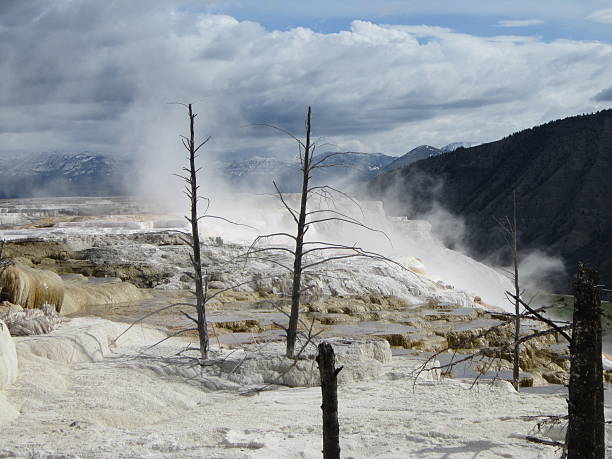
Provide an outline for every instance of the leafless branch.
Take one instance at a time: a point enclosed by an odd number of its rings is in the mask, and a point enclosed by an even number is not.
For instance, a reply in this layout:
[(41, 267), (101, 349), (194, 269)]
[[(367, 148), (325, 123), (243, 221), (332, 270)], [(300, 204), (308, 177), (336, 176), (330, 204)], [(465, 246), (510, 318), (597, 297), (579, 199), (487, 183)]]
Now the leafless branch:
[(213, 215), (203, 215), (198, 218), (198, 220), (200, 220), (209, 218), (212, 219), (216, 219), (221, 220), (234, 225), (239, 226), (246, 227), (251, 229), (256, 230), (256, 228), (250, 225), (237, 222), (231, 220), (224, 217), (217, 216)]
[(197, 324), (197, 319), (193, 317), (187, 313), (183, 311), (180, 311), (185, 317)]
[(535, 443), (558, 447), (565, 447), (565, 444), (557, 441), (542, 439), (532, 436), (525, 436), (525, 440)]
[(263, 123), (256, 123), (254, 124), (249, 125), (252, 126), (261, 126), (268, 127), (283, 133), (287, 135), (297, 142), (300, 147), (305, 149), (306, 147), (300, 139), (299, 139), (288, 131), (277, 126), (271, 124)]
[(341, 255), (328, 257), (323, 259), (303, 266), (302, 269), (305, 270), (321, 264), (326, 263), (330, 261), (335, 261), (343, 259), (359, 257), (373, 259), (387, 263), (393, 264), (403, 270), (407, 270), (404, 266), (397, 262), (387, 257), (377, 253), (368, 251), (355, 247), (351, 247), (347, 246), (345, 250), (352, 250), (356, 253), (345, 255)]
[(569, 342), (571, 341), (571, 337), (560, 327), (553, 322), (553, 321), (546, 318), (540, 314), (523, 301), (523, 300), (509, 292), (505, 292), (511, 297), (518, 302), (534, 316), (539, 320), (545, 323), (554, 329)]
[(150, 346), (145, 349), (149, 350), (170, 339), (180, 335), (186, 333), (194, 331), (198, 331), (198, 328), (190, 328), (186, 329), (183, 329), (171, 334), (167, 336)]
[(296, 211), (291, 208), (286, 202), (281, 191), (279, 189), (276, 183), (273, 180), (273, 184), (278, 194), (277, 195), (281, 201), (284, 206), (288, 211), (291, 215), (295, 222), (296, 223), (298, 223), (298, 218), (296, 214)]
[(363, 217), (365, 215), (362, 208), (359, 202), (352, 197), (346, 193), (331, 186), (327, 185), (321, 186), (316, 186), (309, 189), (308, 192), (310, 193), (314, 191), (319, 190), (330, 193), (330, 191), (336, 193), (341, 196), (347, 199), (355, 205), (360, 211)]
[(174, 303), (155, 310), (146, 314), (140, 318), (134, 321), (130, 324), (126, 330), (125, 330), (114, 339), (112, 340), (111, 345), (115, 344), (118, 340), (134, 326), (139, 323), (143, 322), (146, 319), (154, 315), (177, 306), (190, 306), (195, 308), (195, 305), (188, 303), (178, 302), (180, 303)]
[(362, 223), (355, 219), (350, 219), (338, 217), (331, 217), (327, 218), (324, 218), (316, 220), (307, 221), (306, 225), (313, 225), (319, 223), (331, 221), (337, 221), (346, 223), (369, 230), (370, 231), (380, 233), (384, 235), (387, 240), (391, 243), (391, 241), (387, 234), (383, 231), (369, 226)]
[(314, 162), (311, 167), (314, 169), (318, 167), (318, 166), (322, 164), (330, 158), (343, 155), (346, 155), (350, 152), (335, 152), (324, 155), (323, 157), (317, 158), (317, 161)]

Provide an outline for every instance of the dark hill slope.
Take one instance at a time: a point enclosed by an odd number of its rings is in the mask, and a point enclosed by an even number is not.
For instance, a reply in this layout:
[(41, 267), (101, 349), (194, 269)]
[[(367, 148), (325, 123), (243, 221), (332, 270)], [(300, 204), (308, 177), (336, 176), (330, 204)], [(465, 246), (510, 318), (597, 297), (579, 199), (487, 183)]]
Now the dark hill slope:
[[(569, 271), (573, 272), (578, 261), (588, 262), (601, 271), (602, 279), (608, 286), (612, 286), (612, 110), (606, 110), (595, 114), (578, 116), (556, 121), (517, 133), (498, 141), (452, 152), (418, 162), (408, 167), (379, 176), (371, 183), (374, 194), (386, 200), (386, 207), (394, 213), (414, 215), (427, 211), (435, 199), (452, 212), (465, 217), (468, 231), (468, 245), (478, 257), (485, 258), (499, 254), (503, 244), (501, 235), (497, 228), (496, 219), (512, 213), (512, 193), (516, 190), (521, 247), (525, 249), (544, 249), (549, 253), (561, 255), (567, 264)], [(391, 196), (399, 199), (395, 204)], [(563, 287), (568, 287), (565, 279)]]

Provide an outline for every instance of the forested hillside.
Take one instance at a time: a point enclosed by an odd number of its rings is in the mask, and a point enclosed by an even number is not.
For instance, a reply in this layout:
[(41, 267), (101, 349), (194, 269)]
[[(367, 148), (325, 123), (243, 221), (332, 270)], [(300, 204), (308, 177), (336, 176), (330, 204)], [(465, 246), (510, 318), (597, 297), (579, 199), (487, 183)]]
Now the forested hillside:
[[(601, 271), (602, 278), (607, 285), (612, 285), (612, 110), (604, 110), (595, 114), (578, 116), (556, 121), (517, 133), (498, 141), (469, 148), (460, 148), (456, 151), (417, 162), (408, 167), (379, 176), (371, 182), (373, 195), (384, 199), (387, 209), (396, 214), (418, 215), (428, 211), (436, 201), (453, 213), (464, 216), (467, 226), (467, 245), (480, 259), (500, 254), (503, 242), (496, 220), (512, 214), (512, 194), (516, 191), (520, 245), (524, 249), (540, 249), (562, 256), (571, 272), (579, 260), (589, 263)], [(560, 288), (567, 287), (567, 278), (557, 282)]]

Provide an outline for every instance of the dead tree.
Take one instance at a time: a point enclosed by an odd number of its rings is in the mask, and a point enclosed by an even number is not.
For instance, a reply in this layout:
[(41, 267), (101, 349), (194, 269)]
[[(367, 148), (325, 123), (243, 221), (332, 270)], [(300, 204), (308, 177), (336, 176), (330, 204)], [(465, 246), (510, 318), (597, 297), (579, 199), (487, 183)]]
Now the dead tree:
[[(570, 343), (571, 364), (569, 385), (568, 417), (548, 416), (552, 418), (569, 419), (565, 444), (527, 436), (526, 440), (552, 446), (563, 447), (567, 454), (562, 457), (575, 458), (603, 459), (605, 455), (605, 426), (603, 384), (601, 308), (599, 277), (597, 273), (580, 264), (574, 285), (575, 295), (574, 315), (572, 325), (546, 318), (542, 314), (546, 307), (534, 309), (519, 297), (507, 291), (508, 296), (524, 307), (526, 312), (520, 315), (520, 318), (531, 318), (547, 324), (550, 328), (519, 338), (518, 345), (544, 334), (557, 333)], [(430, 369), (448, 371), (457, 365), (479, 357), (483, 358), (502, 354), (517, 342), (502, 347), (482, 349), (473, 355), (432, 368), (427, 365), (439, 355), (451, 349), (448, 348), (434, 354), (423, 364), (419, 367), (417, 373)], [(484, 337), (502, 325), (497, 325), (470, 339), (470, 341)]]
[(499, 222), (501, 228), (506, 239), (507, 243), (511, 250), (513, 267), (512, 278), (514, 286), (514, 294), (512, 300), (515, 306), (514, 319), (514, 336), (513, 359), (513, 371), (512, 384), (516, 391), (519, 391), (520, 381), (519, 377), (520, 369), (520, 330), (521, 324), (520, 307), (521, 303), (520, 301), (521, 293), (519, 280), (518, 253), (518, 236), (517, 219), (516, 190), (513, 193), (513, 217), (512, 222), (506, 217), (504, 221)]
[(208, 359), (209, 341), (205, 308), (208, 283), (203, 275), (200, 244), (198, 207), (199, 199), (199, 186), (197, 182), (197, 175), (200, 169), (196, 167), (196, 159), (198, 150), (208, 142), (210, 136), (196, 146), (194, 127), (194, 121), (198, 114), (193, 114), (192, 104), (187, 105), (189, 120), (189, 137), (181, 136), (182, 144), (188, 152), (188, 167), (184, 167), (183, 171), (189, 175), (181, 176), (187, 184), (185, 191), (190, 203), (190, 215), (186, 217), (191, 227), (191, 240), (190, 244), (192, 252), (190, 258), (194, 274), (198, 333), (199, 337), (200, 354), (203, 361)]
[[(175, 174), (186, 182), (184, 192), (190, 202), (190, 215), (185, 217), (191, 228), (190, 240), (185, 241), (191, 248), (190, 259), (194, 274), (197, 319), (184, 312), (185, 316), (196, 323), (198, 332), (200, 353), (202, 361), (208, 360), (209, 340), (206, 315), (206, 305), (210, 299), (208, 292), (208, 277), (203, 273), (199, 228), (199, 221), (208, 218), (221, 220), (236, 225), (252, 228), (251, 226), (234, 222), (226, 218), (208, 214), (208, 208), (210, 204), (210, 200), (199, 195), (198, 172), (202, 169), (196, 165), (197, 153), (212, 137), (208, 136), (196, 146), (194, 123), (197, 114), (193, 113), (192, 104), (179, 104), (187, 107), (189, 120), (189, 136), (181, 136), (182, 143), (188, 153), (188, 166), (181, 168), (186, 175)], [(199, 213), (198, 206), (202, 199), (207, 205), (203, 212)]]
[(513, 258), (515, 297), (515, 325), (513, 357), (513, 385), (515, 390), (519, 390), (520, 351), (520, 346), (519, 342), (520, 336), (520, 304), (519, 300), (520, 296), (519, 278), (517, 241), (518, 237), (517, 224), (516, 197), (516, 191), (513, 194), (513, 243), (512, 248)]
[(337, 376), (343, 367), (335, 368), (335, 356), (333, 348), (328, 342), (321, 342), (318, 347), (318, 354), (316, 358), (319, 369), (321, 382), (322, 400), (321, 406), (323, 419), (323, 455), (324, 459), (340, 459), (340, 454), (339, 433), (338, 410), (337, 385)]
[[(468, 356), (455, 360), (454, 354), (449, 363), (433, 367), (429, 365), (439, 356), (448, 352), (458, 351), (449, 346), (431, 355), (423, 364), (419, 365), (415, 371), (415, 384), (417, 376), (424, 371), (439, 370), (444, 373), (450, 373), (455, 366), (477, 359), (489, 361), (485, 368), (490, 368), (494, 360), (501, 360), (504, 355), (532, 339), (548, 335), (555, 334), (569, 342), (571, 338), (568, 332), (572, 328), (569, 322), (549, 319), (542, 314), (553, 306), (546, 306), (535, 309), (520, 297), (507, 290), (506, 295), (512, 301), (516, 301), (526, 311), (518, 315), (518, 319), (531, 319), (546, 324), (548, 328), (536, 331), (528, 335), (521, 336), (509, 343), (504, 345), (483, 348)], [(467, 347), (481, 339), (493, 334), (508, 324), (503, 322), (487, 329), (476, 335), (472, 336), (465, 341), (463, 345)], [(506, 314), (496, 313), (498, 317), (507, 317), (508, 322), (512, 321), (516, 323), (516, 314), (510, 313)], [(481, 374), (475, 378), (472, 387), (476, 384), (480, 378)], [(514, 355), (512, 360), (516, 361)]]
[[(454, 351), (456, 353), (457, 349), (450, 346), (436, 352), (429, 357), (420, 365), (414, 370), (414, 382), (423, 371), (439, 370), (444, 373), (450, 373), (455, 366), (477, 359), (482, 360), (488, 359), (489, 363), (488, 368), (494, 360), (501, 360), (503, 355), (514, 349), (516, 344), (513, 339), (513, 342), (501, 346), (485, 347), (472, 354), (462, 358), (455, 360), (454, 355), (449, 363), (436, 366), (429, 365), (443, 354)], [(537, 331), (519, 338), (518, 343), (520, 345), (532, 339), (553, 334), (557, 334), (565, 339), (569, 342), (571, 338), (567, 333), (572, 327), (563, 321), (553, 321), (543, 317), (541, 321), (549, 325), (550, 328)], [(500, 323), (489, 328), (476, 335), (473, 335), (463, 342), (464, 346), (470, 345), (499, 331), (507, 323)], [(525, 307), (528, 312), (520, 315), (520, 319), (533, 319), (540, 315), (539, 312), (546, 308), (533, 309), (527, 304), (520, 300), (521, 305)], [(509, 321), (514, 319), (515, 314), (507, 314)], [(481, 375), (478, 375), (474, 380), (472, 387), (477, 383)], [(503, 316), (503, 314), (495, 313), (499, 316)], [(512, 296), (511, 292), (507, 292), (508, 295)]]
[(303, 176), (302, 185), (299, 216), (297, 220), (297, 232), (295, 240), (295, 253), (293, 271), (293, 279), (291, 301), (291, 310), (289, 322), (287, 330), (287, 356), (293, 357), (297, 331), (299, 308), (301, 292), (300, 290), (301, 286), (302, 266), (304, 241), (304, 236), (307, 230), (306, 221), (306, 214), (308, 195), (309, 182), (311, 170), (311, 162), (313, 159), (309, 152), (311, 151), (311, 107), (308, 107), (306, 126), (306, 136), (305, 153), (302, 160), (302, 172)]
[[(192, 351), (199, 350), (201, 366), (209, 357), (210, 345), (206, 315), (206, 304), (220, 295), (228, 291), (254, 282), (253, 280), (237, 283), (213, 293), (209, 292), (208, 285), (208, 278), (202, 266), (202, 260), (199, 224), (201, 220), (208, 219), (221, 220), (229, 224), (256, 229), (250, 225), (236, 222), (224, 217), (209, 214), (210, 200), (200, 195), (200, 185), (198, 185), (198, 174), (201, 168), (196, 165), (196, 161), (199, 156), (198, 151), (211, 139), (210, 135), (196, 145), (195, 124), (195, 119), (198, 115), (193, 112), (192, 104), (188, 104), (173, 102), (172, 104), (184, 106), (187, 110), (189, 121), (189, 136), (180, 135), (183, 146), (187, 151), (187, 166), (182, 168), (183, 174), (172, 174), (185, 181), (186, 185), (183, 191), (189, 201), (189, 215), (185, 216), (190, 226), (190, 232), (178, 230), (171, 230), (180, 234), (180, 239), (191, 248), (190, 263), (193, 269), (193, 277), (195, 286), (194, 293), (196, 300), (196, 304), (180, 302), (167, 305), (150, 312), (131, 323), (132, 324), (112, 341), (115, 342), (137, 324), (142, 322), (148, 318), (167, 310), (178, 307), (192, 307), (196, 309), (197, 318), (184, 311), (180, 311), (186, 318), (195, 323), (196, 328), (186, 328), (178, 331), (150, 346), (152, 348), (171, 338), (197, 330), (199, 341), (199, 347), (186, 349)], [(200, 211), (198, 206), (203, 200), (206, 204), (205, 208)], [(0, 257), (2, 248), (0, 243)]]
[(571, 362), (568, 406), (569, 422), (566, 439), (568, 458), (584, 458), (603, 459), (605, 455), (605, 429), (602, 354), (601, 302), (600, 295), (599, 276), (596, 272), (580, 264), (574, 282), (575, 298), (573, 321), (573, 333), (570, 345)]
[[(292, 277), (291, 306), (288, 326), (285, 330), (287, 339), (286, 356), (293, 359), (298, 334), (299, 310), (302, 293), (302, 279), (309, 269), (331, 261), (359, 257), (374, 259), (392, 263), (403, 268), (401, 265), (380, 254), (366, 250), (360, 247), (321, 241), (306, 241), (305, 237), (310, 227), (324, 222), (338, 222), (356, 226), (370, 231), (383, 232), (370, 227), (353, 217), (330, 206), (324, 209), (308, 210), (309, 199), (317, 195), (322, 201), (334, 203), (334, 197), (342, 197), (361, 209), (356, 201), (345, 193), (329, 185), (319, 186), (311, 186), (311, 178), (317, 169), (340, 166), (328, 160), (346, 153), (338, 152), (325, 154), (320, 157), (315, 157), (316, 144), (311, 140), (312, 128), (311, 120), (312, 110), (308, 106), (306, 121), (306, 136), (304, 142), (286, 131), (275, 126), (267, 125), (288, 135), (298, 143), (299, 156), (302, 179), (299, 210), (292, 208), (275, 182), (273, 182), (277, 197), (291, 217), (296, 226), (296, 233), (277, 232), (258, 236), (245, 255), (245, 259), (256, 258), (273, 263), (288, 271)], [(294, 248), (282, 247), (269, 247), (257, 248), (258, 243), (274, 238), (284, 238), (293, 241)], [(289, 254), (292, 259), (292, 266), (266, 256), (273, 252)]]

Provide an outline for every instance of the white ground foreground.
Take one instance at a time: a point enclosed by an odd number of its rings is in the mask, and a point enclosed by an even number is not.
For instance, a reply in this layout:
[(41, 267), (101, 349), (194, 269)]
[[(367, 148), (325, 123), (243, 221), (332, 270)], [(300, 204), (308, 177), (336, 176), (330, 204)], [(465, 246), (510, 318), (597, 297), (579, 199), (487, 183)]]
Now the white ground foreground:
[[(169, 339), (153, 351), (142, 352), (164, 335), (149, 328), (135, 327), (114, 345), (113, 340), (127, 325), (94, 318), (81, 318), (70, 321), (49, 335), (15, 338), (19, 364), (19, 376), (14, 384), (0, 392), (0, 412), (17, 416), (10, 420), (0, 418), (0, 457), (204, 457), (227, 458), (321, 457), (321, 388), (277, 388), (249, 396), (241, 395), (240, 377), (223, 386), (222, 378), (200, 377), (179, 359), (161, 358), (178, 353), (186, 341)], [(471, 381), (424, 378), (413, 384), (410, 374), (417, 364), (415, 360), (395, 357), (382, 367), (382, 374), (375, 379), (344, 384), (338, 388), (342, 457), (370, 458), (409, 457), (481, 458), (494, 457), (559, 457), (555, 448), (529, 443), (522, 438), (534, 428), (536, 420), (522, 420), (521, 416), (566, 413), (566, 403), (563, 395), (514, 393), (507, 383), (481, 385), (470, 390)], [(378, 350), (365, 358), (387, 359)], [(211, 390), (218, 382), (220, 390)]]

